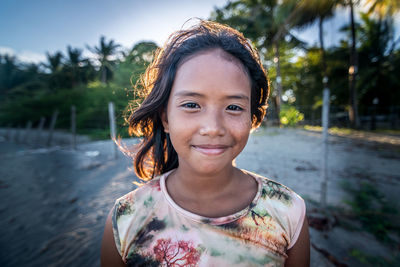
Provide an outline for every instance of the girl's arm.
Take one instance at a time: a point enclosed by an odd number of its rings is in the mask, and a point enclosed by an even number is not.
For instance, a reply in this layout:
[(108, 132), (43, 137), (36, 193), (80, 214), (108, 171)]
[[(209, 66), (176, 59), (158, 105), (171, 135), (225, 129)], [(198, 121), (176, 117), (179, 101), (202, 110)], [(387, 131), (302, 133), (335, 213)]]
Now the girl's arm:
[(287, 252), (288, 257), (285, 262), (285, 267), (301, 267), (310, 266), (310, 242), (309, 235), (307, 218), (305, 217), (303, 225), (299, 236), (298, 239), (292, 248), (290, 248)]
[(112, 217), (113, 209), (111, 209), (107, 218), (101, 246), (101, 267), (103, 267), (126, 266), (122, 260), (122, 259), (119, 253), (115, 244), (115, 241), (113, 233), (112, 224)]

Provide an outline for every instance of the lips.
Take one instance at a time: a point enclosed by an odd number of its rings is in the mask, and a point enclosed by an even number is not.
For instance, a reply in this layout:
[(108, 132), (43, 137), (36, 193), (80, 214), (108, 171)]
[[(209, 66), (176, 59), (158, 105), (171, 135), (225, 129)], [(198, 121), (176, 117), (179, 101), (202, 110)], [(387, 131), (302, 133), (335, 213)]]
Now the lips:
[(228, 146), (224, 145), (214, 145), (207, 144), (203, 145), (193, 145), (192, 147), (197, 151), (203, 154), (208, 155), (219, 155), (226, 151), (228, 148)]

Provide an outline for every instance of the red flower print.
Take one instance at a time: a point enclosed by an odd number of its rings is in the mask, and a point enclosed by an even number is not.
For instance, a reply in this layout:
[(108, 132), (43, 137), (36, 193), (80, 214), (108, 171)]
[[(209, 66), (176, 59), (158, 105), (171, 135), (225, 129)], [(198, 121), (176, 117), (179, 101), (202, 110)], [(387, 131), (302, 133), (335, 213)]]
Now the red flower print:
[(164, 266), (169, 266), (173, 267), (178, 266), (196, 266), (200, 258), (200, 253), (194, 247), (191, 241), (185, 241), (181, 240), (177, 242), (172, 242), (171, 239), (159, 239), (153, 249), (156, 259)]

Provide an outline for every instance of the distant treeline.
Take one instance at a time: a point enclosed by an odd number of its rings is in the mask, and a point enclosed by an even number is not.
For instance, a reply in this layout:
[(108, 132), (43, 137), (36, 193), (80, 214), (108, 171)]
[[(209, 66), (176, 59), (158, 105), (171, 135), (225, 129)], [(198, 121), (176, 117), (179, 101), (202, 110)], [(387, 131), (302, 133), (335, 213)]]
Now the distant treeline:
[[(18, 62), (16, 58), (5, 55), (0, 55), (0, 125), (15, 127), (19, 126), (24, 127), (27, 121), (32, 121), (34, 127), (38, 124), (42, 116), (50, 117), (54, 110), (58, 110), (60, 114), (57, 121), (57, 128), (69, 129), (70, 125), (70, 114), (71, 106), (75, 106), (77, 113), (77, 125), (78, 133), (89, 133), (93, 130), (102, 137), (106, 137), (108, 133), (108, 117), (107, 108), (110, 101), (115, 102), (119, 128), (123, 129), (125, 115), (129, 108), (128, 102), (134, 100), (135, 96), (134, 88), (137, 80), (152, 59), (154, 51), (158, 48), (154, 42), (139, 42), (129, 51), (122, 50), (120, 45), (101, 37), (99, 47), (87, 47), (96, 55), (96, 59), (89, 59), (82, 56), (82, 49), (67, 47), (67, 56), (59, 52), (52, 54), (47, 53), (47, 62), (39, 64), (29, 64)], [(121, 134), (126, 137), (126, 129)]]
[[(331, 106), (348, 112), (348, 118), (353, 127), (357, 127), (358, 117), (371, 115), (371, 107), (375, 115), (389, 115), (400, 102), (400, 38), (395, 36), (394, 15), (400, 8), (396, 1), (364, 1), (370, 4), (367, 13), (360, 13), (360, 20), (343, 26), (341, 30), (348, 36), (340, 41), (338, 46), (325, 48), (322, 42), (315, 46), (310, 46), (297, 39), (292, 29), (304, 29), (317, 22), (320, 29), (320, 41), (323, 41), (323, 22), (332, 16), (340, 5), (350, 7), (349, 10), (357, 8), (352, 1), (322, 1), (304, 0), (300, 1), (287, 0), (283, 1), (231, 1), (221, 8), (215, 8), (209, 19), (228, 24), (244, 33), (258, 48), (269, 75), (272, 92), (269, 105), (276, 114), (289, 111), (288, 107), (294, 108), (292, 114), (297, 114), (295, 109), (301, 110), (305, 118), (319, 116), (322, 103), (322, 88), (329, 87), (331, 91)], [(99, 46), (85, 47), (97, 56), (91, 59), (83, 57), (83, 49), (68, 46), (65, 54), (58, 52), (47, 55), (47, 61), (39, 64), (19, 62), (17, 58), (9, 55), (0, 55), (0, 126), (23, 127), (29, 119), (36, 125), (42, 116), (50, 117), (56, 108), (60, 113), (56, 128), (69, 128), (69, 113), (72, 105), (76, 106), (78, 132), (84, 132), (91, 129), (104, 129), (105, 133), (108, 126), (107, 105), (109, 101), (115, 102), (119, 126), (124, 124), (123, 114), (129, 102), (137, 96), (134, 85), (153, 58), (157, 45), (152, 42), (142, 42), (135, 44), (131, 50), (124, 49), (114, 41), (101, 36)]]

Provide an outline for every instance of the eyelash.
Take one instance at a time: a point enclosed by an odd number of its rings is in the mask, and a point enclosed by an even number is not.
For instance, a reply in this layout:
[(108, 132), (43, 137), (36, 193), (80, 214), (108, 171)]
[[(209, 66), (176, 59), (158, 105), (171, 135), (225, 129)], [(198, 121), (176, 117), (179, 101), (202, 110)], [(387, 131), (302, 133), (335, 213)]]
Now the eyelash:
[(229, 105), (227, 108), (228, 110), (233, 111), (241, 111), (244, 109), (240, 107), (241, 106), (233, 105)]
[[(180, 105), (184, 108), (192, 110), (195, 109), (199, 109), (200, 107), (197, 103), (191, 102), (187, 103)], [(244, 110), (244, 109), (237, 105), (232, 105), (234, 104), (230, 105), (229, 105), (226, 109), (230, 111), (236, 112)]]
[(200, 108), (200, 107), (197, 103), (189, 102), (190, 103), (186, 103), (181, 106), (188, 109), (191, 109)]

